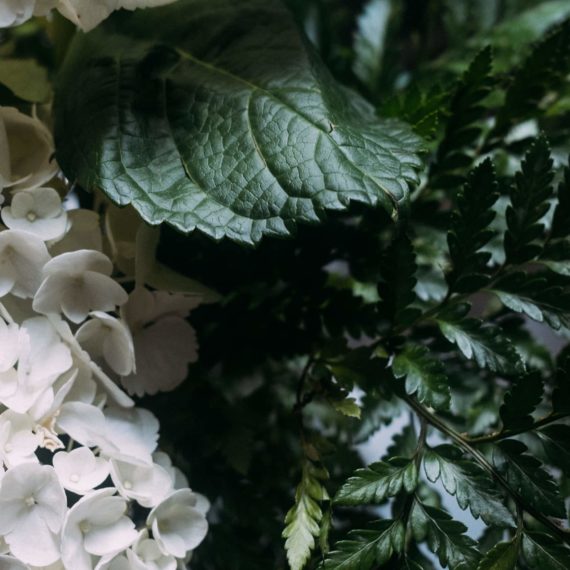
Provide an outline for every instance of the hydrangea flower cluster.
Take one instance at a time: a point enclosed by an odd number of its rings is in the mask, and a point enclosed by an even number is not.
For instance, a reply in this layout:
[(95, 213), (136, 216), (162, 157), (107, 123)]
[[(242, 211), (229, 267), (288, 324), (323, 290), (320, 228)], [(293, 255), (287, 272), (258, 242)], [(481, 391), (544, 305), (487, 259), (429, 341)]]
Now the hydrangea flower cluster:
[(160, 6), (173, 2), (175, 0), (1, 0), (0, 5), (0, 28), (19, 25), (35, 16), (48, 16), (52, 10), (56, 10), (62, 15), (81, 29), (87, 31), (95, 27), (110, 15), (113, 11), (121, 9), (132, 10)]
[(131, 396), (173, 389), (184, 379), (189, 363), (197, 358), (196, 334), (185, 318), (200, 300), (196, 295), (151, 290), (145, 286), (144, 269), (150, 262), (139, 259), (130, 295), (114, 277), (117, 273), (115, 254), (125, 256), (126, 244), (114, 237), (111, 222), (103, 236), (96, 211), (65, 208), (60, 193), (50, 131), (37, 119), (13, 109), (0, 107), (0, 190), (2, 194), (0, 248), (0, 568), (13, 570), (41, 568), (73, 570), (173, 570), (184, 567), (207, 533), (208, 500), (188, 488), (188, 482), (166, 454), (157, 449), (159, 424), (152, 412), (135, 406)]

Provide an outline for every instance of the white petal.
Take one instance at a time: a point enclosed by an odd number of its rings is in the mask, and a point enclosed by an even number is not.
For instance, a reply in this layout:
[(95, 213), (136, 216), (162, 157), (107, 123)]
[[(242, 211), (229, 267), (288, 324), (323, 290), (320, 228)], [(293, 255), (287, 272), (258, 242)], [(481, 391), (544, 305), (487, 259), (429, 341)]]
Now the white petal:
[(123, 385), (129, 393), (141, 396), (145, 394), (153, 395), (160, 391), (172, 391), (186, 379), (188, 372), (188, 365), (197, 360), (197, 342), (195, 332), (191, 325), (181, 318), (174, 316), (167, 316), (145, 328), (136, 332), (134, 338), (135, 356), (137, 368), (135, 373), (120, 379)]
[[(9, 145), (11, 172), (11, 185), (14, 190), (22, 190), (37, 187), (49, 181), (54, 176), (58, 169), (57, 164), (52, 159), (54, 152), (53, 140), (51, 134), (45, 125), (39, 119), (24, 114), (14, 108), (8, 107), (0, 107), (0, 121), (4, 123)], [(28, 9), (34, 5), (28, 0), (24, 0)], [(21, 0), (16, 0), (16, 4), (21, 4)], [(5, 4), (5, 0), (0, 4)]]
[(0, 233), (0, 295), (10, 292), (19, 297), (26, 298), (32, 297), (40, 286), (42, 270), (50, 258), (46, 246), (42, 240), (31, 234), (15, 230), (7, 230)]
[(113, 267), (112, 263), (108, 257), (99, 251), (87, 250), (80, 250), (62, 254), (53, 258), (44, 268), (44, 276), (51, 275), (58, 273), (64, 273), (70, 275), (80, 275), (87, 271), (97, 272), (106, 275), (111, 275)]
[(84, 447), (80, 447), (69, 452), (60, 452), (55, 454), (53, 458), (53, 466), (64, 488), (81, 495), (86, 493), (103, 483), (109, 474), (109, 467), (108, 463), (105, 459), (95, 456), (89, 448)]
[(47, 527), (38, 520), (34, 520), (24, 528), (19, 529), (6, 536), (6, 540), (10, 547), (11, 553), (16, 557), (24, 562), (33, 566), (47, 566), (52, 564), (60, 558), (60, 545), (59, 540), (56, 535), (49, 531)]
[(105, 526), (94, 526), (85, 536), (84, 541), (85, 549), (91, 554), (101, 556), (119, 552), (131, 545), (136, 539), (138, 535), (135, 529), (134, 523), (127, 517), (122, 517), (113, 523)]

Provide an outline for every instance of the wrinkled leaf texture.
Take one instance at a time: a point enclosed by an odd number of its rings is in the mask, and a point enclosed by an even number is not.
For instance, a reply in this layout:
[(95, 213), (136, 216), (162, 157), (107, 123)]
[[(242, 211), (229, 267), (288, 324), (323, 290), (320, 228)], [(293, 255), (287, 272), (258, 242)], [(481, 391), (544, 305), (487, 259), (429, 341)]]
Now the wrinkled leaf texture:
[(118, 205), (132, 204), (147, 222), (155, 225), (164, 221), (185, 232), (198, 229), (217, 240), (226, 236), (240, 243), (255, 244), (265, 235), (287, 236), (299, 222), (318, 222), (326, 210), (344, 210), (352, 200), (383, 207), (396, 219), (407, 201), (408, 185), (420, 164), (416, 152), (421, 142), (406, 125), (392, 120), (380, 120), (362, 99), (337, 84), (297, 28), (290, 13), (276, 0), (181, 0), (169, 6), (130, 14), (119, 12), (91, 33), (77, 35), (59, 78), (55, 107), (58, 160), (67, 177), (86, 187), (99, 187)]

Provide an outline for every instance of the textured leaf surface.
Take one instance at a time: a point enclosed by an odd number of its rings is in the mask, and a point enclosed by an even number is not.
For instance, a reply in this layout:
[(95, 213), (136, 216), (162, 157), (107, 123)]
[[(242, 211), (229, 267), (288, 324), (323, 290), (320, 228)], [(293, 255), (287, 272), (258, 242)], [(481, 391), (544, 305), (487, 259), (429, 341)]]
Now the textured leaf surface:
[(531, 570), (568, 570), (570, 567), (570, 549), (548, 535), (540, 533), (526, 533), (523, 537), (523, 551), (524, 557), (528, 565)]
[(315, 547), (315, 540), (320, 534), (320, 524), (323, 518), (322, 510), (319, 504), (321, 500), (328, 500), (328, 495), (321, 481), (329, 476), (324, 470), (307, 461), (303, 470), (302, 478), (295, 495), (295, 504), (287, 514), (285, 520), (286, 526), (283, 532), (283, 538), (286, 538), (285, 546), (287, 557), (291, 570), (301, 570), (310, 558), (311, 552)]
[(461, 460), (461, 453), (451, 446), (443, 445), (427, 452), (424, 461), (424, 469), (429, 480), (435, 482), (440, 478), (445, 489), (455, 497), (462, 511), (469, 508), (475, 518), (481, 517), (488, 525), (507, 526), (514, 526), (514, 520), (512, 515), (506, 507), (504, 498), (498, 493), (492, 480), (486, 475), (484, 471), (471, 461)]
[(523, 313), (534, 320), (546, 323), (555, 330), (570, 326), (570, 288), (567, 283), (556, 283), (561, 278), (548, 272), (529, 275), (523, 272), (517, 272), (508, 275), (496, 282), (492, 290), (505, 306), (516, 312)]
[(493, 460), (496, 466), (503, 474), (513, 489), (527, 501), (534, 508), (547, 515), (560, 518), (565, 518), (565, 511), (564, 504), (557, 486), (550, 474), (542, 468), (540, 461), (526, 453), (527, 449), (523, 443), (513, 440), (505, 440), (495, 447), (493, 455)]
[(504, 336), (500, 328), (492, 325), (484, 325), (480, 320), (467, 317), (471, 306), (467, 303), (460, 303), (449, 307), (440, 312), (437, 317), (439, 326), (444, 336), (451, 342), (457, 345), (466, 358), (475, 360), (480, 367), (487, 368), (494, 371), (510, 374), (522, 371), (523, 365), (520, 356), (508, 338)]
[(404, 546), (405, 536), (404, 528), (402, 522), (387, 520), (378, 522), (375, 530), (354, 530), (349, 535), (349, 539), (338, 542), (321, 567), (325, 570), (369, 570), (387, 562), (394, 552), (401, 552)]
[(413, 492), (418, 482), (418, 474), (415, 462), (409, 459), (399, 457), (395, 457), (386, 462), (377, 462), (366, 468), (358, 469), (346, 482), (341, 488), (335, 498), (335, 503), (346, 505), (355, 505), (380, 503), (389, 497), (395, 496), (403, 489), (409, 493)]
[(518, 559), (520, 546), (520, 539), (516, 536), (514, 539), (508, 542), (501, 542), (491, 549), (483, 558), (476, 570), (514, 570)]
[(412, 528), (417, 539), (421, 541), (425, 528), (427, 532), (427, 542), (429, 549), (437, 555), (440, 562), (443, 566), (447, 566), (452, 570), (459, 568), (465, 564), (467, 569), (475, 567), (480, 555), (474, 547), (475, 543), (471, 538), (464, 534), (467, 529), (463, 524), (452, 519), (445, 511), (419, 503), (416, 503), (412, 512)]
[(405, 387), (408, 394), (416, 394), (418, 401), (426, 404), (435, 409), (445, 409), (449, 408), (451, 396), (448, 381), (441, 362), (432, 357), (426, 347), (415, 345), (408, 345), (403, 352), (396, 356), (393, 363), (393, 373), (398, 378), (405, 378)]
[(66, 175), (87, 187), (99, 187), (120, 206), (131, 202), (147, 222), (155, 224), (165, 221), (185, 232), (197, 229), (217, 239), (227, 236), (240, 243), (256, 243), (265, 235), (288, 235), (298, 222), (317, 222), (325, 210), (342, 210), (353, 200), (384, 207), (394, 218), (407, 201), (408, 181), (415, 179), (419, 139), (404, 124), (379, 120), (361, 99), (338, 86), (297, 29), (289, 12), (276, 0), (183, 0), (162, 8), (130, 14), (118, 13), (91, 33), (77, 36), (61, 75), (56, 100), (56, 134), (59, 161)]

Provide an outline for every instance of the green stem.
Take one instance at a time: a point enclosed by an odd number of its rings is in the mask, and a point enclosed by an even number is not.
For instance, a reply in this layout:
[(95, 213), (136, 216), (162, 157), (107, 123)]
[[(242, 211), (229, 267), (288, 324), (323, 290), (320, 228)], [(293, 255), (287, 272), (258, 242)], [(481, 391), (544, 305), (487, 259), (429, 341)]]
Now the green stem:
[(487, 443), (491, 443), (503, 440), (516, 435), (536, 430), (540, 428), (568, 417), (570, 417), (570, 413), (552, 413), (534, 422), (532, 426), (523, 428), (508, 430), (504, 430), (483, 436), (475, 437), (464, 437), (465, 441), (472, 445), (477, 445)]
[(491, 475), (494, 480), (511, 496), (518, 506), (550, 530), (564, 542), (570, 545), (570, 533), (559, 527), (548, 517), (530, 505), (527, 504), (524, 498), (516, 491), (512, 489), (508, 482), (495, 468), (480, 451), (473, 447), (470, 442), (452, 428), (446, 424), (435, 415), (430, 412), (414, 399), (407, 395), (402, 397), (414, 411), (428, 423), (446, 435), (468, 454), (471, 455), (480, 466)]

